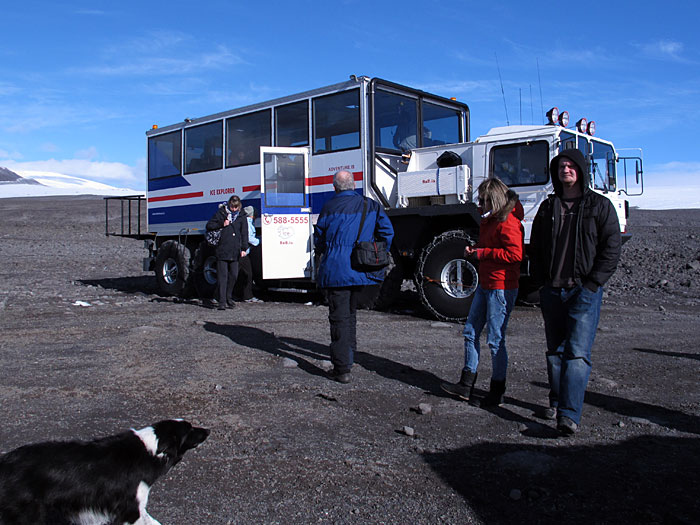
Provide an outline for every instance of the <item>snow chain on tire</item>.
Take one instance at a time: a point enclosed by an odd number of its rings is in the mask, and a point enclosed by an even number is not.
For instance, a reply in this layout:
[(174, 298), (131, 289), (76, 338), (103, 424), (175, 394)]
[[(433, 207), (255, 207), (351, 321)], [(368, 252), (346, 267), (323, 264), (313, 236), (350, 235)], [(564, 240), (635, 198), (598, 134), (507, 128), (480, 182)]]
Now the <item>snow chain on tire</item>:
[[(464, 260), (464, 246), (473, 243), (473, 238), (463, 230), (449, 230), (438, 235), (422, 251), (417, 264), (414, 276), (417, 290), (422, 303), (430, 313), (438, 319), (445, 321), (464, 321), (468, 314), (474, 292), (478, 283), (478, 275), (475, 267), (471, 262)], [(450, 281), (457, 278), (461, 275), (461, 280)]]

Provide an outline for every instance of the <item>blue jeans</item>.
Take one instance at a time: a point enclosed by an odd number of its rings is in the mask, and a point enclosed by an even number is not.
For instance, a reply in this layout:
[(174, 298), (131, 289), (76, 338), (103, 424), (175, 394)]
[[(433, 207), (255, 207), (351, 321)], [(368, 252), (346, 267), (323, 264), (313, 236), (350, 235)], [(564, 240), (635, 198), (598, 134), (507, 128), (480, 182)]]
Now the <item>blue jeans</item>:
[(591, 354), (599, 319), (603, 290), (601, 286), (595, 293), (582, 286), (571, 288), (556, 288), (545, 286), (540, 291), (540, 305), (544, 321), (547, 346), (547, 369), (550, 388), (549, 398), (551, 407), (557, 407), (559, 416), (566, 416), (578, 424), (580, 423), (584, 398), (591, 369)]
[(480, 352), (480, 336), (484, 326), (488, 325), (487, 343), (491, 351), (492, 359), (492, 380), (505, 381), (508, 359), (505, 342), (505, 335), (508, 321), (517, 297), (518, 289), (501, 290), (503, 289), (487, 290), (478, 285), (475, 293), (463, 331), (465, 354), (465, 371), (477, 372)]

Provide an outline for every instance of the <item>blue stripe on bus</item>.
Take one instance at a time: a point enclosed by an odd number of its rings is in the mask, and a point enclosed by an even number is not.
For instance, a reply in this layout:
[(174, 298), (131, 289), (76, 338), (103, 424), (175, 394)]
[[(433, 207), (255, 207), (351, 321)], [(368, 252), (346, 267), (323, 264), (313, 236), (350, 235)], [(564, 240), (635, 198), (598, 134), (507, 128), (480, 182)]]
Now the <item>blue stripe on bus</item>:
[[(218, 207), (224, 200), (217, 202), (150, 208), (148, 212), (149, 225), (154, 225), (174, 223), (206, 221), (212, 218)], [(320, 213), (323, 205), (335, 195), (335, 191), (330, 191), (319, 193), (312, 193), (310, 197), (313, 213)], [(246, 199), (242, 201), (243, 207), (248, 206), (253, 206), (256, 211), (256, 216), (260, 214), (260, 198), (254, 199)], [(267, 211), (273, 211), (277, 213), (284, 213), (289, 210), (284, 208), (271, 209)], [(362, 195), (362, 190), (356, 190), (358, 194)]]
[(191, 185), (184, 177), (180, 176), (175, 176), (159, 179), (152, 179), (148, 181), (148, 192), (152, 191), (189, 186)]
[[(168, 206), (148, 209), (148, 219), (150, 225), (191, 222), (207, 221), (212, 218), (221, 203), (225, 203), (226, 199), (222, 201), (196, 204), (173, 206)], [(242, 207), (253, 206), (257, 217), (260, 213), (260, 198), (256, 199), (246, 199), (242, 200)]]

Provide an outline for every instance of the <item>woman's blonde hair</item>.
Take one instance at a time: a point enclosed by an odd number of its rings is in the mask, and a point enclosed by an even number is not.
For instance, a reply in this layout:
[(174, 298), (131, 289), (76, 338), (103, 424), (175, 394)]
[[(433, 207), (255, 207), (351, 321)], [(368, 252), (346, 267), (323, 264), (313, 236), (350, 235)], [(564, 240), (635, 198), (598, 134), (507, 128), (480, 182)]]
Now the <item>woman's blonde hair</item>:
[(491, 216), (498, 219), (500, 221), (504, 221), (507, 217), (511, 210), (509, 206), (510, 199), (508, 194), (510, 190), (498, 177), (493, 177), (485, 180), (478, 186), (478, 193), (479, 199), (490, 203), (491, 209)]

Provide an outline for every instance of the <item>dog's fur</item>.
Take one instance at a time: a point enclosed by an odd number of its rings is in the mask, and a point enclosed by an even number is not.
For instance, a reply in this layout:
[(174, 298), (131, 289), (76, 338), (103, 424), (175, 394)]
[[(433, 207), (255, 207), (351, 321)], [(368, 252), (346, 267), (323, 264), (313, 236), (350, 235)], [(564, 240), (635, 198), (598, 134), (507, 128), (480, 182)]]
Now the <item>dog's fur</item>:
[(132, 429), (124, 433), (87, 442), (47, 442), (23, 446), (0, 457), (0, 525), (95, 525), (120, 524), (159, 525), (146, 511), (149, 491), (154, 482), (182, 459), (185, 452), (196, 447), (204, 441), (210, 433), (208, 429), (194, 427), (184, 420), (165, 420), (139, 430)]

